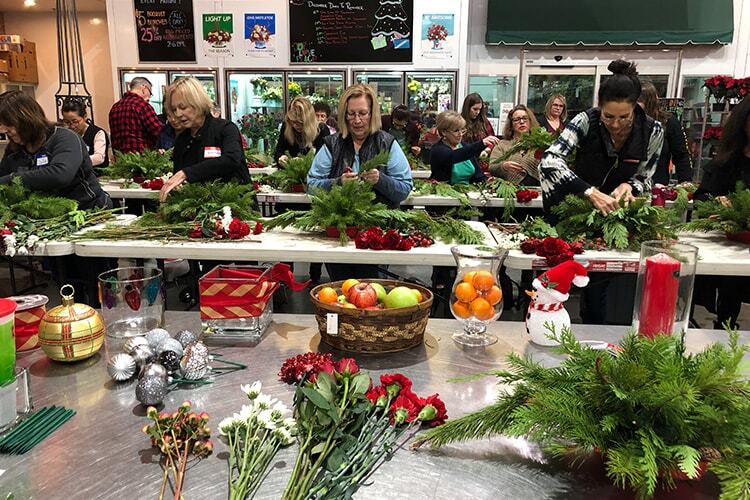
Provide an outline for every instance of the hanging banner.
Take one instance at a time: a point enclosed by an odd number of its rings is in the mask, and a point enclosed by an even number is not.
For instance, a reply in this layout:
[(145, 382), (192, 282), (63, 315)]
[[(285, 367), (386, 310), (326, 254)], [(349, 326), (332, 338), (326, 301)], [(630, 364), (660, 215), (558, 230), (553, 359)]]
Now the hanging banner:
[(456, 57), (456, 51), (457, 43), (454, 25), (454, 14), (423, 14), (422, 19), (422, 26), (420, 44), (422, 57), (433, 59), (445, 59), (449, 60)]
[(234, 56), (232, 40), (233, 36), (233, 15), (230, 13), (211, 13), (202, 15), (203, 51), (206, 56)]
[(136, 24), (139, 62), (196, 62), (195, 35), (193, 16), (193, 5), (192, 0), (134, 0), (134, 12)]
[(246, 51), (247, 55), (253, 57), (276, 57), (277, 42), (276, 33), (275, 14), (266, 14), (246, 13), (244, 16), (245, 21), (244, 30), (244, 35)]

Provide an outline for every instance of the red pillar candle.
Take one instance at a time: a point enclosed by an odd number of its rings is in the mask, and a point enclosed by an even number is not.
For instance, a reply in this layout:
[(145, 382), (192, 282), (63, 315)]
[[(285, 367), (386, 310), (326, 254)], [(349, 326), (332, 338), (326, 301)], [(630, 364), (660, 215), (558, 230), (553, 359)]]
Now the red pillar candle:
[(657, 335), (662, 334), (670, 335), (672, 332), (677, 303), (679, 282), (680, 262), (665, 253), (660, 253), (645, 259), (645, 269), (641, 297), (639, 321), (639, 334), (652, 338)]

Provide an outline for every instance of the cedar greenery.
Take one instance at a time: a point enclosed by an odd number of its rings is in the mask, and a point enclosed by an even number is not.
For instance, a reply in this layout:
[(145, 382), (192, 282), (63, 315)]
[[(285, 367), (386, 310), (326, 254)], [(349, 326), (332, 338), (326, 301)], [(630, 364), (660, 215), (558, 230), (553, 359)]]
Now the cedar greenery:
[(574, 195), (569, 195), (551, 210), (560, 220), (556, 227), (559, 237), (569, 241), (574, 241), (582, 237), (588, 240), (601, 237), (609, 248), (639, 250), (641, 242), (674, 237), (675, 231), (669, 223), (672, 219), (672, 211), (664, 208), (651, 206), (646, 198), (638, 198), (626, 207), (623, 202), (621, 208), (605, 216), (597, 209), (589, 199)]
[(305, 156), (290, 157), (284, 167), (280, 168), (266, 179), (269, 184), (285, 192), (291, 192), (293, 185), (306, 185), (308, 173), (315, 156), (315, 150), (311, 149)]
[(738, 182), (734, 192), (728, 194), (729, 206), (725, 206), (716, 198), (705, 201), (696, 201), (691, 222), (684, 224), (680, 227), (680, 231), (697, 231), (701, 232), (716, 231), (731, 233), (750, 230), (750, 191), (742, 182)]
[(541, 217), (528, 217), (519, 225), (518, 231), (529, 238), (543, 239), (547, 237), (558, 237), (558, 233), (557, 230)]
[(491, 164), (496, 165), (506, 160), (513, 155), (519, 152), (523, 151), (543, 149), (546, 150), (555, 140), (556, 136), (550, 133), (543, 127), (532, 128), (527, 134), (522, 134), (521, 138), (517, 141), (503, 154), (493, 160)]
[(173, 165), (171, 157), (172, 151), (171, 149), (164, 153), (161, 153), (157, 150), (146, 150), (142, 153), (135, 152), (125, 153), (115, 151), (115, 160), (113, 164), (103, 170), (106, 177), (130, 179), (134, 177), (142, 177), (146, 179), (152, 179), (172, 173), (173, 169)]
[(477, 188), (468, 184), (462, 184), (452, 185), (446, 182), (435, 182), (428, 180), (414, 180), (414, 193), (421, 196), (432, 195), (447, 197), (456, 199), (460, 202), (460, 207), (456, 214), (461, 218), (466, 219), (481, 215), (481, 211), (472, 205), (471, 201), (466, 194), (477, 190)]
[(159, 216), (162, 221), (168, 223), (175, 223), (190, 222), (207, 217), (213, 217), (226, 206), (230, 207), (233, 216), (245, 220), (254, 220), (260, 217), (259, 213), (252, 208), (255, 202), (253, 186), (249, 184), (241, 184), (234, 181), (227, 182), (219, 180), (201, 183), (187, 183), (177, 190), (172, 191), (166, 201), (160, 206)]
[(49, 219), (63, 216), (78, 209), (78, 203), (73, 199), (49, 195), (43, 193), (31, 191), (24, 186), (21, 177), (15, 176), (10, 184), (0, 185), (0, 219), (4, 221), (13, 219), (18, 215), (33, 219)]
[(715, 459), (708, 464), (721, 480), (721, 500), (750, 500), (750, 383), (742, 373), (742, 360), (749, 347), (738, 344), (738, 331), (728, 331), (728, 345), (714, 343), (698, 354), (686, 354), (684, 336), (661, 336), (651, 339), (632, 333), (622, 339), (616, 352), (596, 350), (579, 343), (568, 328), (559, 334), (549, 333), (562, 343), (556, 350), (567, 357), (558, 367), (547, 368), (529, 358), (513, 353), (508, 356), (509, 369), (495, 372), (500, 384), (511, 384), (514, 389), (500, 394), (496, 403), (479, 411), (448, 422), (419, 436), (415, 445), (429, 443), (434, 449), (450, 443), (501, 435), (530, 438), (553, 455), (583, 457), (597, 450), (603, 454), (608, 477), (619, 487), (633, 489), (640, 499), (654, 496), (659, 479), (668, 488), (674, 488), (673, 472), (681, 472), (692, 478), (699, 477), (699, 460)]
[(505, 222), (511, 220), (516, 203), (516, 193), (519, 187), (507, 180), (499, 178), (495, 178), (485, 183), (484, 190), (485, 190), (504, 200), (504, 208), (502, 214), (502, 220)]
[(390, 151), (386, 150), (379, 153), (369, 160), (362, 163), (359, 168), (359, 173), (363, 173), (373, 169), (377, 169), (383, 166), (387, 165), (390, 158)]

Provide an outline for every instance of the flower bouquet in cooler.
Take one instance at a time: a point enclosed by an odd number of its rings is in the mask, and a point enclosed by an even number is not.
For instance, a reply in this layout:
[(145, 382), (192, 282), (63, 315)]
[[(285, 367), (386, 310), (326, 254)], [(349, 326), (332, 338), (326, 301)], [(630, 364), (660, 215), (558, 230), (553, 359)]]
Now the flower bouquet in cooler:
[(297, 438), (300, 446), (291, 475), (282, 498), (286, 500), (314, 498), (319, 499), (350, 498), (378, 467), (410, 438), (422, 426), (438, 426), (447, 419), (446, 407), (436, 394), (423, 399), (412, 392), (412, 381), (401, 374), (385, 374), (380, 377), (380, 385), (375, 386), (367, 373), (360, 370), (356, 362), (349, 357), (335, 361), (330, 354), (308, 353), (286, 359), (278, 375), (282, 381), (296, 386), (294, 401), (294, 415), (298, 429)]

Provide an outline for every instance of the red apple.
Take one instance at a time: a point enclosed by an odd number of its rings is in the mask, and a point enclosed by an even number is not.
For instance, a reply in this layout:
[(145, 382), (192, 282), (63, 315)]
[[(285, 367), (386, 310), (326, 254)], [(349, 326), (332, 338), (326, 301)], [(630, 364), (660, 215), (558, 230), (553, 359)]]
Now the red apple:
[(347, 294), (347, 299), (349, 303), (353, 304), (359, 308), (365, 308), (377, 305), (377, 292), (369, 283), (358, 283), (350, 288)]

